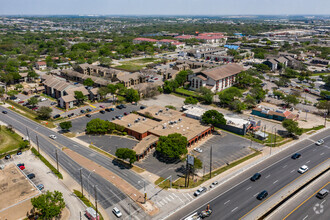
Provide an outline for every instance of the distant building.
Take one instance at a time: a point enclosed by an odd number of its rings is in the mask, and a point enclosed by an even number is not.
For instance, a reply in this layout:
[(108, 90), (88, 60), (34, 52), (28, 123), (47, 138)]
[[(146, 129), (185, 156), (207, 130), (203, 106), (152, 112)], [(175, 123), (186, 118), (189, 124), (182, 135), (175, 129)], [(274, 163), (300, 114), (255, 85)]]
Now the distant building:
[(291, 112), (286, 110), (277, 109), (273, 109), (268, 107), (258, 106), (252, 110), (252, 114), (255, 115), (266, 118), (275, 120), (282, 121), (286, 119), (297, 119), (299, 115), (295, 115)]
[(134, 45), (135, 44), (139, 44), (145, 42), (156, 43), (159, 41), (154, 39), (148, 38), (136, 38), (134, 39), (133, 40)]
[(38, 70), (44, 70), (48, 67), (47, 66), (46, 62), (40, 61), (42, 62), (36, 62), (36, 64), (35, 65)]

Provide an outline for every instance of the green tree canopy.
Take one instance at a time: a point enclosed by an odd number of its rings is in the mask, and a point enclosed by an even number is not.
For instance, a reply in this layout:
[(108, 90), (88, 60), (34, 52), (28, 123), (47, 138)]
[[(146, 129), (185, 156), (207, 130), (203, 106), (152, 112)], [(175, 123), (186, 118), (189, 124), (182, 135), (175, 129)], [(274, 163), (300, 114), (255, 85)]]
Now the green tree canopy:
[(74, 91), (75, 97), (78, 101), (79, 106), (83, 101), (87, 100), (86, 99), (86, 95), (85, 97), (81, 91)]
[(243, 110), (247, 109), (247, 105), (239, 100), (237, 99), (229, 103), (229, 106), (231, 110), (235, 110), (235, 111), (240, 113)]
[(70, 121), (64, 121), (66, 122), (61, 122), (59, 125), (62, 130), (69, 130), (72, 126), (72, 122)]
[(303, 133), (303, 129), (298, 127), (298, 122), (296, 121), (294, 121), (290, 119), (284, 119), (286, 120), (282, 121), (282, 126), (288, 131), (290, 135), (298, 135), (298, 136), (302, 134)]
[(295, 105), (299, 103), (299, 101), (296, 96), (292, 95), (285, 95), (287, 96), (283, 97), (284, 102), (288, 105), (292, 104)]
[(326, 100), (320, 100), (317, 104), (317, 106), (315, 106), (319, 109), (327, 110), (326, 111), (328, 116), (330, 113), (330, 101)]
[(201, 93), (201, 98), (202, 98), (204, 103), (206, 104), (210, 104), (212, 103), (214, 94), (213, 93), (210, 89), (203, 87), (200, 88), (196, 91), (200, 93)]
[(238, 98), (241, 97), (242, 97), (242, 93), (238, 88), (234, 87), (231, 87), (225, 90), (220, 92), (219, 95), (220, 103), (225, 105), (229, 105), (233, 100)]
[(103, 119), (95, 118), (97, 119), (93, 119), (87, 123), (86, 128), (86, 133), (91, 134), (103, 134), (107, 133), (110, 129), (111, 127), (110, 122), (102, 120)]
[(28, 101), (27, 101), (29, 105), (36, 106), (37, 105), (39, 101), (38, 98), (34, 97), (30, 97), (32, 98), (28, 99)]
[(188, 71), (184, 70), (181, 71), (176, 75), (175, 80), (178, 84), (179, 86), (183, 86), (183, 85), (187, 80), (187, 76), (189, 75)]
[(7, 92), (7, 96), (8, 95), (11, 97), (13, 97), (19, 93), (18, 91), (14, 90), (10, 90)]
[(100, 87), (98, 90), (98, 94), (103, 98), (104, 97), (109, 93), (109, 89), (106, 87)]
[(124, 160), (129, 159), (129, 162), (131, 166), (137, 159), (136, 156), (136, 152), (134, 150), (127, 148), (118, 148), (116, 151), (115, 155), (119, 158)]
[(84, 80), (83, 85), (90, 87), (92, 87), (94, 85), (94, 81), (90, 78), (86, 78), (88, 79)]
[(180, 156), (185, 154), (188, 152), (187, 149), (187, 142), (188, 144), (187, 138), (178, 133), (174, 133), (167, 136), (160, 136), (159, 141), (157, 145), (156, 151), (162, 155), (168, 158), (172, 159), (176, 159), (180, 158)]
[(126, 91), (126, 101), (129, 102), (136, 102), (140, 100), (140, 96), (137, 90), (136, 90), (132, 88), (127, 90)]
[(115, 94), (117, 90), (117, 86), (113, 84), (108, 84), (107, 87), (109, 91), (109, 93), (114, 94)]
[(41, 106), (37, 111), (38, 116), (41, 120), (42, 119), (46, 120), (50, 118), (51, 116), (52, 110), (53, 112), (52, 108), (44, 106)]
[(262, 81), (260, 79), (256, 78), (250, 74), (250, 71), (242, 71), (242, 72), (238, 74), (237, 81), (237, 87), (244, 89), (246, 89), (250, 87), (254, 87), (261, 84)]
[(58, 191), (54, 191), (54, 192), (47, 191), (46, 193), (42, 194), (39, 196), (31, 199), (31, 202), (36, 211), (40, 216), (41, 219), (52, 219), (55, 217), (59, 217), (61, 214), (65, 206), (65, 204), (62, 193)]
[(194, 98), (190, 96), (191, 97), (187, 97), (184, 102), (184, 104), (197, 104), (198, 103), (198, 99)]
[(170, 93), (174, 92), (177, 87), (178, 89), (179, 85), (175, 80), (168, 80), (164, 82), (164, 92), (169, 94)]
[(223, 114), (219, 112), (216, 110), (207, 110), (202, 116), (201, 121), (206, 124), (210, 124), (214, 126), (224, 125), (226, 124), (226, 120), (223, 115)]

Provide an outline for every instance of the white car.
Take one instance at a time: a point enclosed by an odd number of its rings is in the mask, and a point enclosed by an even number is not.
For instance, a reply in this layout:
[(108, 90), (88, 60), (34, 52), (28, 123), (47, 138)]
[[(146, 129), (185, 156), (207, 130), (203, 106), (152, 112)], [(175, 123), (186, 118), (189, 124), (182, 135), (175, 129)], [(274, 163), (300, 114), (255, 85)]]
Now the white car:
[(218, 186), (218, 182), (216, 181), (214, 182), (210, 185), (210, 188), (214, 188), (217, 184)]
[(41, 98), (40, 101), (42, 102), (47, 100), (47, 98)]
[(298, 172), (302, 174), (306, 172), (308, 170), (308, 166), (304, 165), (302, 166), (298, 169)]
[(13, 101), (15, 102), (20, 102), (22, 100), (18, 98)]
[(194, 148), (193, 150), (197, 152), (202, 153), (202, 149), (200, 148)]
[(55, 140), (56, 138), (56, 136), (54, 135), (49, 135), (49, 139), (50, 138)]
[(322, 139), (318, 140), (315, 144), (319, 146), (323, 144), (325, 142), (323, 141), (325, 140)]
[(116, 217), (120, 218), (122, 215), (121, 211), (116, 207), (114, 207), (112, 211)]

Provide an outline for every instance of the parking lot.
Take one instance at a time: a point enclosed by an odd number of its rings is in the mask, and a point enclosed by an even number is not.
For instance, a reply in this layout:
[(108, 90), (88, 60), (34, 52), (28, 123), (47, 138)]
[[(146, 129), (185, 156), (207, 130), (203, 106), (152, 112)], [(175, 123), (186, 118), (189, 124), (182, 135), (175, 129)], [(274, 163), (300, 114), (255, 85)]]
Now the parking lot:
[[(107, 112), (107, 111), (103, 114), (97, 111), (96, 112), (91, 114), (91, 117), (86, 117), (85, 115), (71, 120), (72, 124), (72, 128), (70, 128), (70, 131), (76, 133), (81, 133), (85, 131), (86, 125), (90, 120), (97, 118), (99, 118), (103, 120), (113, 120), (113, 118), (120, 115), (124, 116), (125, 111), (128, 114), (132, 112), (132, 111), (136, 111), (140, 110), (141, 105), (136, 105), (128, 104), (127, 103), (126, 108), (120, 109), (116, 108), (113, 106), (115, 110), (113, 111)], [(98, 104), (98, 106), (100, 105), (102, 104)], [(87, 108), (86, 106), (85, 109)]]
[[(196, 156), (202, 161), (206, 171), (209, 171), (210, 150), (212, 144), (212, 169), (215, 169), (238, 159), (246, 156), (253, 152), (253, 151), (249, 149), (251, 142), (248, 140), (232, 134), (224, 132), (222, 135), (214, 135), (210, 138), (200, 145), (196, 145), (189, 149), (190, 153)], [(172, 175), (172, 179), (176, 179), (183, 175), (185, 171), (185, 167), (186, 163), (179, 160), (173, 163), (168, 163), (160, 161), (156, 158), (156, 154), (154, 150), (148, 154), (145, 159), (139, 162), (136, 162), (136, 165), (140, 166), (148, 171), (157, 175), (161, 177), (166, 178)], [(253, 148), (261, 149), (263, 147), (260, 144), (253, 142), (252, 145)], [(202, 153), (199, 153), (193, 150), (194, 147), (198, 147), (202, 149)], [(203, 168), (198, 172), (202, 174)]]

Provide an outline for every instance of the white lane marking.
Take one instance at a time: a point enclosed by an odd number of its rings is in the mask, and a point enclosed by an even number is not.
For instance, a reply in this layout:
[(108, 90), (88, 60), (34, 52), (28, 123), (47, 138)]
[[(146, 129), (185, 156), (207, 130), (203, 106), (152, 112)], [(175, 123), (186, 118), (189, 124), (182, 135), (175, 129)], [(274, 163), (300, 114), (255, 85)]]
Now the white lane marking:
[(237, 207), (235, 208), (230, 212), (236, 211), (235, 210), (239, 207)]
[(273, 181), (273, 184), (277, 183), (278, 181), (277, 179), (274, 183)]
[(162, 201), (159, 202), (159, 204), (161, 204), (162, 207), (164, 205)]
[(322, 203), (321, 201), (321, 204), (322, 206), (325, 201), (326, 203), (326, 198)]
[(296, 170), (293, 170), (289, 173), (292, 173)]
[(190, 194), (187, 194), (192, 200), (193, 198)]
[(257, 193), (252, 197), (256, 197), (259, 193)]
[(311, 161), (310, 160), (305, 163), (307, 164)]
[(269, 175), (264, 178), (266, 178), (270, 177), (270, 175)]
[(166, 200), (166, 199), (161, 200), (166, 204), (168, 203)]
[(173, 200), (174, 200), (174, 196), (173, 198), (170, 194), (169, 197)]
[(183, 203), (185, 202), (180, 198), (180, 197), (173, 193), (172, 194), (173, 196), (177, 198)]
[(284, 166), (282, 167), (284, 168), (288, 166), (286, 165)]
[(166, 198), (169, 202), (173, 201), (167, 197)]
[(229, 200), (225, 202), (224, 205), (230, 202), (230, 200)]
[(308, 218), (308, 215), (307, 215), (302, 219), (304, 220)]
[(320, 154), (321, 156), (325, 153), (324, 152)]
[(245, 190), (248, 190), (252, 187), (249, 187)]

